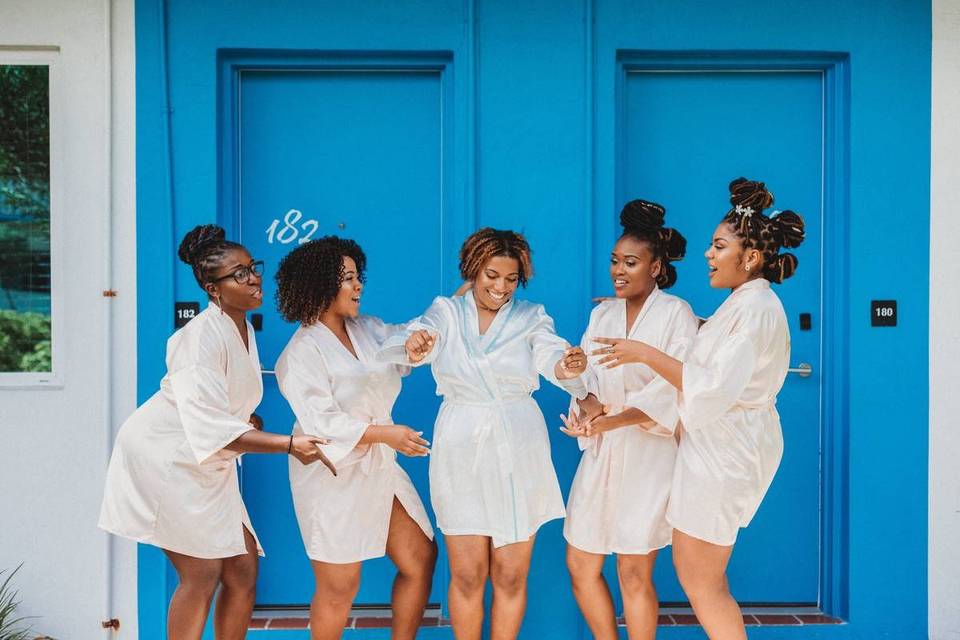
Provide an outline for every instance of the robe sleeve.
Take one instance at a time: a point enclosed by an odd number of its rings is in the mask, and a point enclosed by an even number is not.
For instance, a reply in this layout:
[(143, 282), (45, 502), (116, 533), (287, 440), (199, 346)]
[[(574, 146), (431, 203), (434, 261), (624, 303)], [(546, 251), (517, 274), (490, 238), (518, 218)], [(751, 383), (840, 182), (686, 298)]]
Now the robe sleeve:
[[(381, 362), (414, 367), (432, 363), (443, 348), (446, 337), (454, 320), (450, 299), (439, 295), (423, 314), (407, 323), (402, 330), (396, 332), (384, 341), (377, 353), (376, 359)], [(424, 359), (417, 363), (411, 363), (406, 353), (405, 342), (410, 335), (419, 330), (427, 330), (435, 339), (434, 347)]]
[[(673, 438), (679, 421), (678, 392), (676, 388), (661, 376), (657, 376), (641, 389), (627, 391), (625, 399), (625, 406), (634, 407), (642, 411), (657, 424), (651, 429), (644, 429), (647, 433)], [(664, 353), (683, 362), (698, 328), (698, 321), (687, 304), (678, 305), (676, 310), (669, 319), (668, 331), (665, 341)]]
[(369, 426), (367, 422), (354, 418), (342, 410), (334, 395), (325, 361), (318, 347), (309, 340), (302, 339), (291, 343), (277, 364), (277, 378), (280, 391), (293, 410), (299, 424), (305, 434), (323, 437), (331, 440), (330, 444), (321, 446), (324, 453), (335, 465), (355, 448)]
[[(595, 367), (588, 356), (587, 361), (587, 369), (581, 377), (584, 382), (586, 392), (584, 397), (592, 393), (599, 401), (599, 381)], [(592, 328), (595, 322), (595, 318), (600, 308), (599, 306), (592, 311), (590, 321), (581, 339), (580, 344), (585, 353), (589, 354), (593, 338)], [(577, 437), (579, 450), (584, 451), (591, 449), (598, 451), (600, 442), (603, 434), (591, 437)], [(579, 411), (579, 406), (575, 397), (571, 397), (568, 414)]]
[(683, 391), (678, 394), (678, 408), (679, 416), (685, 430), (693, 431), (707, 427), (720, 418), (737, 403), (752, 378), (756, 368), (758, 355), (775, 330), (776, 319), (772, 313), (747, 311), (705, 364), (684, 363), (682, 373)]
[[(374, 341), (378, 350), (392, 337), (401, 334), (405, 336), (409, 335), (406, 331), (408, 326), (418, 318), (399, 324), (386, 323), (382, 319), (371, 316), (366, 316), (364, 326)], [(402, 377), (408, 376), (411, 371), (411, 365), (408, 363), (401, 364), (393, 363), (396, 370)], [(375, 358), (379, 361), (379, 355)]]
[(567, 342), (556, 333), (553, 320), (546, 312), (542, 305), (535, 305), (534, 314), (531, 320), (531, 327), (528, 333), (528, 342), (532, 350), (535, 368), (539, 373), (553, 384), (568, 392), (573, 397), (579, 399), (585, 398), (587, 394), (587, 389), (583, 374), (571, 379), (561, 380), (556, 377), (554, 370), (557, 362), (563, 355), (568, 346)]
[(253, 429), (252, 424), (230, 413), (230, 398), (225, 370), (227, 365), (227, 350), (216, 331), (199, 331), (195, 338), (181, 345), (181, 353), (174, 355), (170, 362), (185, 357), (183, 365), (171, 372), (168, 379), (176, 401), (177, 411), (189, 446), (198, 464), (202, 464), (243, 434)]

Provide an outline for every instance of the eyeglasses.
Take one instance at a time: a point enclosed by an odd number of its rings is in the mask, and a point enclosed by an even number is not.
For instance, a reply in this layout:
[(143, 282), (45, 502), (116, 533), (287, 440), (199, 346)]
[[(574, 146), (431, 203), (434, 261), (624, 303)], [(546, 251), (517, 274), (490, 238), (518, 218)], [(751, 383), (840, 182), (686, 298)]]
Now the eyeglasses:
[(262, 276), (264, 265), (264, 261), (254, 261), (249, 265), (240, 267), (231, 273), (213, 280), (211, 282), (215, 283), (232, 277), (238, 284), (245, 284), (249, 283), (251, 275)]

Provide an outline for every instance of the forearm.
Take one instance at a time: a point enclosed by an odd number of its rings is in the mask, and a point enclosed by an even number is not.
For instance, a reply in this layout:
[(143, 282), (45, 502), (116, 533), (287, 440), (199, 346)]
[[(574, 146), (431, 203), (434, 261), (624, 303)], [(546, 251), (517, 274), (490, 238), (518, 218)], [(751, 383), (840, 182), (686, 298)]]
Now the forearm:
[(604, 419), (610, 430), (635, 425), (644, 428), (645, 423), (653, 424), (652, 420), (646, 413), (639, 409), (634, 407), (629, 407), (617, 414), (604, 416)]
[(231, 451), (243, 453), (287, 453), (290, 442), (290, 436), (264, 432), (252, 428), (245, 432), (226, 446), (225, 448)]
[(372, 424), (368, 426), (363, 435), (357, 443), (359, 445), (375, 444), (384, 442), (388, 427), (381, 425), (374, 425)]
[(679, 391), (683, 391), (683, 363), (661, 351), (655, 349), (651, 349), (651, 353), (645, 363), (656, 373), (662, 377)]

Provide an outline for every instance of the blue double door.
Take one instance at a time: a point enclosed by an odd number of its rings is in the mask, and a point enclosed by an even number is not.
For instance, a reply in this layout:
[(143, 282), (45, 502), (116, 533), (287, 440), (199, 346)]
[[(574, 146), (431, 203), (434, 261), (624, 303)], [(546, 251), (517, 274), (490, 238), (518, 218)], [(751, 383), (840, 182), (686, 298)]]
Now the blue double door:
[[(536, 278), (522, 295), (545, 304), (568, 341), (578, 341), (595, 297), (611, 293), (606, 260), (618, 233), (617, 214), (624, 201), (638, 196), (665, 204), (669, 222), (688, 237), (689, 256), (680, 266), (675, 293), (690, 301), (698, 315), (709, 316), (727, 293), (709, 289), (702, 255), (727, 204), (727, 182), (740, 175), (765, 180), (777, 197), (776, 208), (793, 208), (805, 217), (808, 233), (797, 276), (779, 289), (790, 323), (794, 367), (778, 400), (786, 448), (781, 468), (753, 524), (741, 534), (730, 568), (731, 590), (743, 603), (818, 604), (821, 580), (821, 346), (823, 321), (820, 248), (829, 152), (829, 92), (825, 67), (806, 61), (759, 56), (724, 59), (642, 55), (601, 41), (585, 41), (581, 13), (511, 11), (491, 4), (477, 9), (479, 21), (452, 50), (430, 43), (430, 27), (416, 24), (418, 48), (387, 53), (358, 45), (348, 52), (240, 51), (222, 56), (221, 136), (224, 144), (224, 194), (243, 243), (267, 265), (259, 345), (265, 369), (271, 368), (295, 327), (281, 320), (273, 305), (273, 274), (281, 257), (300, 243), (332, 233), (353, 238), (365, 249), (369, 264), (363, 311), (394, 322), (409, 319), (457, 285), (457, 250), (465, 234), (487, 224), (524, 231), (533, 245)], [(271, 456), (248, 456), (242, 467), (242, 491), (268, 556), (261, 565), (257, 599), (259, 605), (306, 605), (311, 599), (313, 580), (292, 508), (285, 460)], [(530, 609), (524, 635), (537, 638), (556, 612), (574, 607), (566, 574), (561, 523), (555, 521), (539, 532), (530, 580)], [(439, 403), (428, 370), (407, 378), (393, 418), (430, 433)], [(384, 559), (366, 562), (357, 604), (388, 604), (394, 568)], [(267, 373), (261, 413), (271, 430), (286, 432), (295, 419)], [(580, 455), (576, 444), (552, 429), (553, 459), (566, 494)], [(656, 573), (657, 592), (664, 602), (684, 602), (667, 550), (661, 554)], [(429, 508), (427, 459), (400, 459)], [(553, 389), (536, 394), (549, 423), (556, 427), (567, 400)], [(446, 557), (441, 552), (431, 601), (443, 604), (447, 582)], [(617, 593), (612, 561), (608, 573)], [(352, 28), (362, 32), (362, 16)]]

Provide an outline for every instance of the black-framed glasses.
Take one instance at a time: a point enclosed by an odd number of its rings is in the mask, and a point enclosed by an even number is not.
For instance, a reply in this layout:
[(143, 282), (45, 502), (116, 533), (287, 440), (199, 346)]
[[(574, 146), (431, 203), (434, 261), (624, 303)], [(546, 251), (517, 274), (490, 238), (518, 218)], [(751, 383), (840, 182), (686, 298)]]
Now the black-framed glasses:
[(246, 266), (242, 266), (229, 274), (212, 280), (215, 283), (232, 277), (238, 284), (248, 284), (251, 275), (262, 276), (264, 267), (264, 262), (260, 260), (253, 262)]

